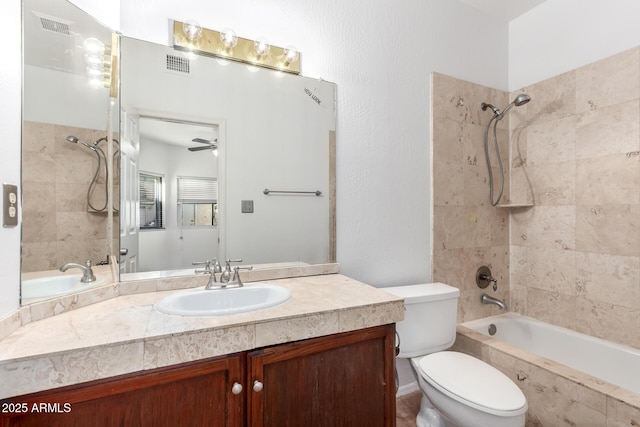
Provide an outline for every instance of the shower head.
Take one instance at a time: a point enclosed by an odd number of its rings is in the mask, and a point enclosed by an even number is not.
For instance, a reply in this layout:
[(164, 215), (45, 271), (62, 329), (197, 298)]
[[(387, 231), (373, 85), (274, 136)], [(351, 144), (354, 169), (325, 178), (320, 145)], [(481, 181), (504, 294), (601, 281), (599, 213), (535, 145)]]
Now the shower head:
[(519, 94), (514, 100), (514, 101), (509, 104), (499, 116), (499, 119), (502, 119), (508, 112), (513, 106), (519, 107), (527, 103), (531, 100), (531, 97), (527, 94)]
[(531, 97), (527, 94), (521, 94), (517, 96), (513, 102), (513, 104), (517, 107), (521, 106), (527, 103), (531, 100)]
[(492, 110), (494, 114), (494, 118), (498, 120), (502, 119), (513, 106), (519, 107), (529, 102), (532, 98), (527, 94), (522, 93), (518, 95), (502, 112), (497, 108), (491, 104), (483, 102), (481, 105), (482, 110), (485, 111), (488, 107)]
[(66, 137), (66, 141), (73, 143), (79, 143), (84, 146), (94, 151), (95, 151), (95, 148), (87, 143), (72, 135), (68, 135), (70, 136)]

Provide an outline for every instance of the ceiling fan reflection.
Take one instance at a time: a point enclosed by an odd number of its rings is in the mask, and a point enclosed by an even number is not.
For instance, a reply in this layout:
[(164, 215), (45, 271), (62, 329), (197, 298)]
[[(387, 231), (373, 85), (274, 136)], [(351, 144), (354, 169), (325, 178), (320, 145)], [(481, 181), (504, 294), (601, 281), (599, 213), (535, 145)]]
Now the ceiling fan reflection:
[(188, 150), (193, 152), (197, 151), (208, 150), (213, 150), (217, 149), (217, 139), (211, 140), (206, 139), (202, 138), (193, 138), (192, 141), (193, 142), (204, 144), (203, 146), (189, 147)]

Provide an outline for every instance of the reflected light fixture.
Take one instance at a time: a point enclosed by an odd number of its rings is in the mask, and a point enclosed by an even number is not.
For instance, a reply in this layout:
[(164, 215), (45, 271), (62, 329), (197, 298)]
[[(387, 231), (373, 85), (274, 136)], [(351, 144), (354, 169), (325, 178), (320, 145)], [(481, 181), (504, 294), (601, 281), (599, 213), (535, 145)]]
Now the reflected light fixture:
[(198, 40), (202, 37), (202, 28), (198, 22), (194, 20), (188, 20), (183, 23), (183, 31), (188, 40), (194, 42)]
[(190, 20), (185, 22), (174, 21), (173, 30), (173, 41), (175, 49), (210, 56), (242, 62), (255, 66), (268, 68), (299, 75), (301, 66), (299, 51), (291, 46), (284, 48), (271, 45), (265, 39), (251, 40), (239, 37), (230, 28), (219, 32), (202, 27), (194, 21)]

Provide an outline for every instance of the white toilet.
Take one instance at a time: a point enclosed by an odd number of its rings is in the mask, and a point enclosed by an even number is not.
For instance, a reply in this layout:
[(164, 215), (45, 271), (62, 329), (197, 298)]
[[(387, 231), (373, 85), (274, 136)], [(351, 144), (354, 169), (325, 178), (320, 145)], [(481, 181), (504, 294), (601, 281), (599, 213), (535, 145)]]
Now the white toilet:
[(526, 398), (518, 387), (504, 374), (482, 361), (466, 354), (444, 350), (452, 346), (456, 337), (458, 289), (441, 283), (426, 284), (381, 288), (387, 292), (405, 299), (405, 319), (396, 325), (400, 349), (399, 357), (408, 358), (423, 394), (419, 413), (416, 420), (417, 427), (524, 427), (527, 407)]

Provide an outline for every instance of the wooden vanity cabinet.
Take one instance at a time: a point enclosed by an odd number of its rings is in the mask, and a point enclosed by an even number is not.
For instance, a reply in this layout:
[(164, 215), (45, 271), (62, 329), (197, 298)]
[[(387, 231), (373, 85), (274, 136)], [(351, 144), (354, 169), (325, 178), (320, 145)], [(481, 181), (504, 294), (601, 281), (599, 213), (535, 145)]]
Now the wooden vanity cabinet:
[(394, 326), (388, 325), (368, 329), (270, 347), (249, 352), (247, 360), (249, 385), (248, 398), (248, 425), (252, 427), (296, 427), (300, 426), (329, 427), (344, 426), (389, 427), (395, 425)]
[(130, 374), (61, 388), (8, 399), (1, 401), (3, 408), (14, 410), (18, 409), (19, 413), (0, 413), (0, 426), (208, 426), (223, 426), (236, 427), (244, 424), (245, 393), (233, 394), (232, 389), (234, 382), (244, 383), (245, 354), (205, 360), (173, 367), (160, 368), (149, 372)]
[(357, 331), (274, 346), (234, 355), (215, 358), (90, 382), (3, 400), (0, 404), (25, 405), (25, 413), (0, 413), (0, 426), (237, 426), (294, 427), (302, 426), (327, 427), (345, 426), (390, 427), (395, 425), (394, 348), (394, 325), (387, 325)]

